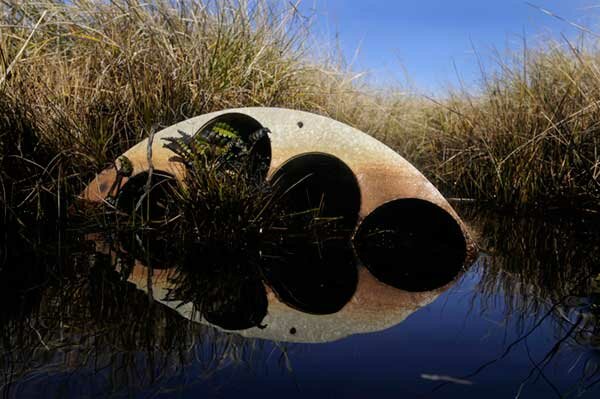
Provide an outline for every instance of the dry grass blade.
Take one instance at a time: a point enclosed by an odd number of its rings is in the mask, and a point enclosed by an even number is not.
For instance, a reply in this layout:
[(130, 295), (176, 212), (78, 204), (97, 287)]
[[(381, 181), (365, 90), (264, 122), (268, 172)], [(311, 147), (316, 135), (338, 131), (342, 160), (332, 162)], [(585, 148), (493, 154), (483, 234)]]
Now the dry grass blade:
[(47, 14), (47, 10), (42, 13), (42, 14), (29, 35), (25, 41), (23, 45), (11, 63), (6, 69), (4, 75), (0, 80), (0, 88), (2, 87), (6, 79), (9, 75), (16, 64), (20, 59), (24, 51), (28, 45), (40, 24), (46, 15)]

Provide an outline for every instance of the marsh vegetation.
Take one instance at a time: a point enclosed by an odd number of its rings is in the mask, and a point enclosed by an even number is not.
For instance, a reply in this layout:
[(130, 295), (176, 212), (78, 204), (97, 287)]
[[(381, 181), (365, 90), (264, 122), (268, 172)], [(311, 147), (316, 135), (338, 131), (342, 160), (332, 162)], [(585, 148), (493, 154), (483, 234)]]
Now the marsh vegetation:
[[(29, 2), (7, 0), (0, 3), (0, 303), (0, 393), (42, 395), (50, 382), (56, 392), (94, 396), (188, 392), (190, 380), (212, 394), (226, 387), (224, 373), (250, 370), (255, 391), (264, 393), (269, 367), (309, 374), (320, 368), (298, 359), (308, 352), (352, 380), (358, 362), (331, 363), (331, 352), (344, 359), (357, 341), (372, 371), (382, 367), (365, 353), (382, 353), (381, 341), (397, 359), (423, 346), (418, 339), (432, 322), (415, 309), (442, 296), (430, 309), (439, 310), (449, 302), (456, 335), (463, 335), (455, 320), (473, 316), (470, 341), (454, 347), (449, 334), (431, 343), (430, 351), (409, 357), (420, 370), (405, 370), (396, 360), (388, 362), (386, 378), (445, 381), (434, 393), (468, 385), (496, 363), (516, 367), (513, 382), (520, 392), (528, 384), (558, 395), (588, 395), (599, 382), (600, 299), (597, 216), (600, 209), (600, 55), (592, 40), (551, 42), (500, 58), (494, 72), (482, 72), (479, 90), (453, 89), (433, 100), (400, 89), (376, 90), (337, 55), (314, 53), (309, 20), (295, 8), (260, 0), (211, 2), (52, 0)], [(167, 142), (185, 171), (182, 180), (160, 170), (128, 177), (121, 154), (141, 140), (174, 123), (211, 111), (244, 106), (287, 107), (326, 115), (360, 129), (383, 141), (420, 169), (446, 196), (469, 200), (460, 212), (474, 231), (482, 253), (472, 269), (463, 268), (466, 251), (461, 232), (440, 214), (441, 229), (436, 236), (414, 213), (425, 204), (408, 200), (392, 211), (382, 209), (354, 235), (358, 212), (356, 177), (334, 201), (342, 205), (333, 210), (320, 201), (305, 201), (293, 191), (309, 189), (299, 168), (289, 165), (288, 174), (265, 181), (270, 153), (249, 138), (263, 127), (236, 133), (237, 126), (219, 126), (239, 138), (233, 159), (206, 129), (202, 150), (182, 133), (179, 141)], [(330, 316), (361, 302), (356, 295), (367, 268), (378, 279), (371, 286), (402, 291), (403, 317), (388, 332), (374, 333), (372, 340), (358, 338), (313, 349), (231, 334), (264, 327), (272, 303), (284, 303), (293, 315)], [(79, 194), (99, 171), (112, 168), (130, 179), (99, 207), (81, 206)], [(478, 346), (476, 359), (456, 366), (445, 364), (444, 359), (463, 357), (481, 337), (492, 337), (492, 344)], [(312, 155), (314, 163), (343, 177), (345, 170), (329, 158)], [(303, 333), (299, 324), (285, 324), (285, 340)], [(389, 269), (400, 256), (410, 260), (411, 270)], [(322, 188), (330, 185), (332, 176), (313, 174)], [(478, 326), (492, 319), (499, 330), (481, 331)], [(570, 373), (554, 373), (556, 385), (547, 374), (551, 364)], [(90, 383), (79, 392), (72, 374)], [(384, 223), (403, 221), (405, 228), (392, 229)], [(153, 282), (166, 275), (169, 290)], [(404, 237), (427, 237), (415, 246)], [(449, 354), (430, 362), (435, 349)], [(346, 327), (359, 319), (348, 318), (335, 325)], [(385, 320), (399, 320), (390, 309)], [(438, 262), (451, 265), (439, 274)], [(478, 395), (477, 387), (460, 395)], [(466, 291), (470, 303), (460, 302)]]
[(316, 54), (310, 50), (311, 36), (308, 20), (295, 9), (263, 2), (185, 2), (174, 4), (161, 0), (148, 3), (127, 0), (116, 2), (74, 1), (8, 2), (1, 4), (2, 32), (0, 39), (0, 88), (3, 200), (4, 207), (34, 218), (64, 216), (64, 211), (94, 174), (111, 165), (118, 155), (154, 130), (205, 112), (240, 106), (279, 106), (316, 112), (353, 125), (386, 142), (423, 171), (446, 194), (485, 202), (490, 206), (518, 209), (576, 209), (596, 213), (600, 189), (598, 149), (598, 55), (592, 40), (543, 44), (500, 59), (494, 73), (482, 71), (481, 84), (477, 93), (455, 88), (433, 102), (397, 89), (379, 93), (349, 69), (339, 57)]

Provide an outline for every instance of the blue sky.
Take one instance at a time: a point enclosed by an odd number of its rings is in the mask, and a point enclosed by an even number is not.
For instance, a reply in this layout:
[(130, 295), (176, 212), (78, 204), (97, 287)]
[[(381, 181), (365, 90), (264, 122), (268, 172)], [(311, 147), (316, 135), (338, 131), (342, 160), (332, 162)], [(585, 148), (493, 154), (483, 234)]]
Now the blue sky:
[[(495, 50), (518, 49), (523, 45), (523, 35), (527, 38), (528, 45), (533, 45), (544, 37), (560, 38), (561, 34), (573, 39), (577, 34), (577, 29), (565, 22), (552, 17), (520, 0), (419, 0), (415, 1), (399, 0), (394, 1), (342, 0), (303, 0), (299, 7), (304, 15), (313, 15), (313, 29), (320, 40), (333, 41), (337, 36), (347, 62), (355, 59), (353, 66), (355, 70), (368, 70), (372, 81), (381, 86), (396, 82), (407, 83), (406, 76), (410, 78), (410, 83), (421, 91), (433, 93), (448, 85), (458, 83), (454, 65), (467, 85), (472, 85), (477, 81), (479, 70), (474, 48), (487, 64)], [(595, 31), (599, 28), (600, 0), (530, 0), (530, 2), (572, 22), (584, 25)]]

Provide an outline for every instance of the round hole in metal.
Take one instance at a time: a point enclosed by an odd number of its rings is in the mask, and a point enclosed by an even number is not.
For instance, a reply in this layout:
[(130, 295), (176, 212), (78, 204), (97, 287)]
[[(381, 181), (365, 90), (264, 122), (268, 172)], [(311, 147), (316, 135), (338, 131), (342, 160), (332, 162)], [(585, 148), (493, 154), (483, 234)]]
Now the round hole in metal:
[(173, 176), (167, 172), (156, 170), (152, 174), (149, 193), (146, 196), (146, 186), (149, 174), (146, 170), (128, 179), (124, 186), (118, 192), (116, 204), (117, 208), (126, 213), (132, 215), (135, 213), (146, 220), (160, 220), (165, 218), (173, 211), (172, 196), (173, 186), (176, 184)]
[(450, 214), (438, 206), (423, 200), (411, 198), (395, 200), (384, 204), (369, 214), (361, 224), (355, 237), (355, 244), (360, 260), (377, 279), (392, 286), (409, 291), (427, 291), (442, 287), (454, 279), (461, 270), (466, 258), (466, 242), (460, 226)]
[(343, 228), (352, 230), (356, 225), (358, 218), (361, 202), (361, 192), (356, 177), (350, 168), (339, 159), (331, 155), (323, 153), (308, 153), (290, 159), (277, 170), (272, 179), (278, 192), (282, 194), (282, 199), (291, 212), (300, 213), (310, 211), (312, 215), (327, 218), (339, 218), (338, 225)]
[(209, 130), (218, 123), (224, 123), (228, 125), (241, 136), (244, 141), (252, 146), (250, 152), (248, 168), (262, 180), (266, 178), (271, 161), (272, 154), (271, 147), (271, 143), (268, 135), (260, 135), (259, 139), (255, 141), (255, 136), (262, 128), (268, 128), (268, 126), (263, 126), (255, 119), (245, 114), (233, 112), (220, 115), (211, 120), (201, 127), (198, 132)]

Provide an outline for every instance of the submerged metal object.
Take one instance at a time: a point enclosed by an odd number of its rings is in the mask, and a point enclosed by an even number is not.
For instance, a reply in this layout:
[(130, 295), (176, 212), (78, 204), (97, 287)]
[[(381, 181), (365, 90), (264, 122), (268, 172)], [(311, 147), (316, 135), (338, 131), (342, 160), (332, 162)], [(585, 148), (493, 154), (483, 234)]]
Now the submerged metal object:
[[(174, 155), (170, 150), (164, 147), (164, 139), (177, 137), (179, 130), (192, 134), (201, 131), (202, 127), (224, 119), (253, 124), (257, 127), (267, 127), (270, 131), (268, 152), (270, 163), (267, 178), (271, 179), (285, 175), (296, 176), (304, 174), (320, 175), (320, 184), (332, 194), (339, 193), (335, 200), (341, 203), (356, 201), (355, 229), (359, 228), (362, 221), (384, 204), (391, 209), (396, 202), (406, 199), (421, 200), (439, 207), (457, 223), (465, 240), (468, 258), (473, 256), (475, 245), (465, 225), (445, 198), (415, 167), (394, 151), (374, 138), (350, 126), (323, 116), (289, 109), (256, 107), (225, 110), (198, 116), (176, 124), (157, 133), (154, 137), (152, 148), (152, 165), (154, 169), (182, 178), (184, 171), (180, 164), (169, 159)], [(82, 199), (93, 202), (102, 202), (110, 196), (118, 175), (117, 170), (111, 168), (100, 173), (82, 193)], [(123, 178), (123, 183), (148, 170), (148, 140), (143, 140), (122, 155), (132, 163), (133, 171), (130, 177)], [(341, 180), (327, 172), (338, 165), (348, 178)], [(357, 190), (344, 191), (352, 181), (356, 184)]]

